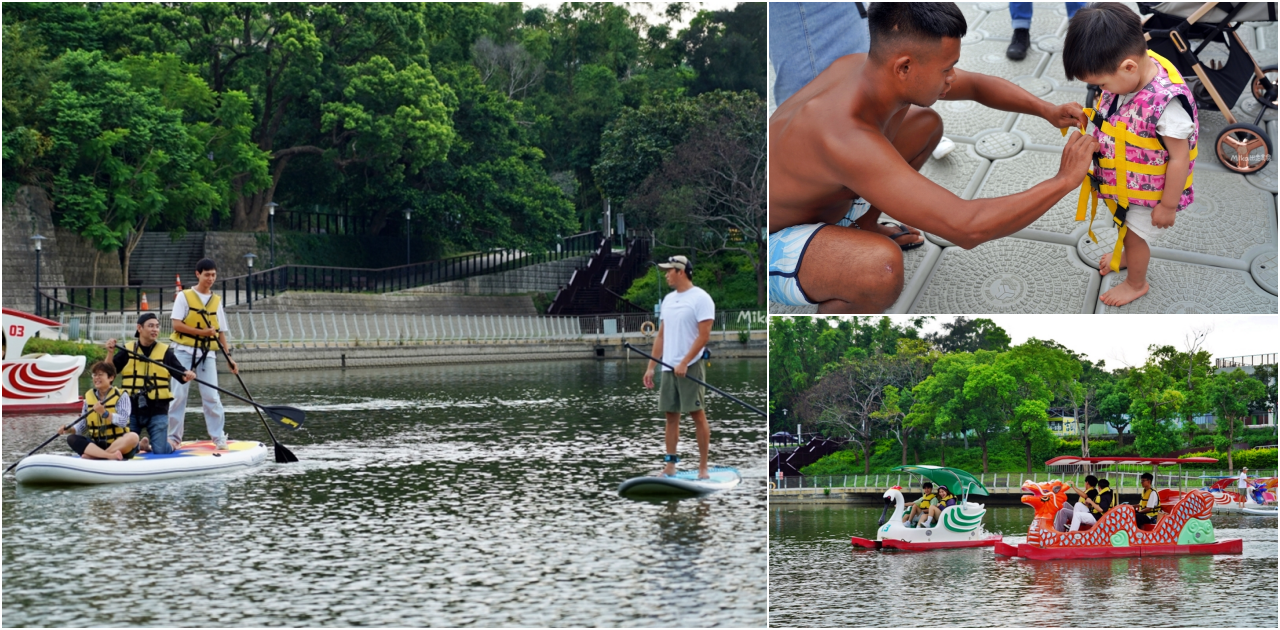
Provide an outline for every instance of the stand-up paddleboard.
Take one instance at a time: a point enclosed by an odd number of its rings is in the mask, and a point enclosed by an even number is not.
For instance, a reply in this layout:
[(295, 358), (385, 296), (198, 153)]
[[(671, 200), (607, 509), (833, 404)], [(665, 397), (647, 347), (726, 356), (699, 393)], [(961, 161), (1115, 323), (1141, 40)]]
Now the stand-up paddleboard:
[(1241, 508), (1241, 512), (1248, 515), (1263, 516), (1278, 516), (1277, 506), (1266, 506), (1254, 504), (1249, 504)]
[(623, 496), (691, 496), (710, 493), (733, 488), (741, 482), (741, 477), (736, 469), (729, 467), (708, 468), (709, 479), (698, 479), (698, 470), (679, 471), (673, 476), (658, 475), (637, 477), (624, 481), (619, 488), (619, 494)]
[(245, 469), (262, 463), (268, 455), (268, 449), (263, 443), (252, 441), (229, 441), (226, 450), (218, 450), (212, 441), (184, 442), (175, 453), (160, 455), (145, 453), (124, 461), (86, 459), (74, 455), (46, 454), (31, 455), (19, 463), (15, 473), (17, 482), (29, 485), (45, 484), (104, 484), (162, 480), (190, 476), (213, 474)]

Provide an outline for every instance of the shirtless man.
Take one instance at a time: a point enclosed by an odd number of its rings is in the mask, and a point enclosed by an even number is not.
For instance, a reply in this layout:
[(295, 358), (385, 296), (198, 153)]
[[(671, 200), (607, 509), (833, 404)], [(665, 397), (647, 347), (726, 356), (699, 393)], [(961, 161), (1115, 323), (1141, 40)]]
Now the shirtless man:
[[(879, 225), (882, 211), (967, 249), (1025, 228), (1070, 192), (1078, 190), (1098, 145), (1094, 139), (1070, 133), (1056, 176), (1021, 193), (1000, 198), (964, 200), (918, 173), (943, 135), (942, 120), (929, 106), (938, 100), (972, 100), (996, 109), (1040, 116), (1057, 128), (1086, 125), (1081, 104), (1049, 104), (1004, 79), (959, 70), (960, 40), (967, 28), (963, 15), (953, 3), (873, 3), (869, 11), (871, 52), (841, 57), (781, 105), (770, 118), (769, 203), (770, 300), (795, 305), (818, 303), (820, 313), (881, 313), (896, 301), (903, 287), (903, 248), (924, 238), (916, 231), (905, 236), (897, 225)], [(833, 225), (847, 216), (855, 221), (849, 228)]]

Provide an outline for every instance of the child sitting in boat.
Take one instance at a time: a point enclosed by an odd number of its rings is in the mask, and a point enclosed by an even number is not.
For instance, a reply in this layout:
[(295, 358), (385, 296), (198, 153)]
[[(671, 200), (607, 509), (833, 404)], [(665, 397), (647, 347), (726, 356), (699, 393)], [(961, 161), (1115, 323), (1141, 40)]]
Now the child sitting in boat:
[(1099, 141), (1099, 152), (1094, 156), (1093, 176), (1086, 176), (1076, 219), (1081, 219), (1087, 192), (1092, 195), (1094, 208), (1100, 196), (1120, 224), (1117, 262), (1109, 252), (1098, 261), (1101, 276), (1128, 266), (1127, 280), (1104, 293), (1100, 299), (1105, 305), (1122, 306), (1146, 294), (1150, 244), (1155, 242), (1175, 223), (1176, 214), (1189, 206), (1194, 198), (1190, 175), (1194, 167), (1198, 137), (1197, 112), (1192, 92), (1171, 62), (1147, 50), (1140, 17), (1120, 3), (1097, 3), (1081, 9), (1070, 20), (1064, 44), (1063, 61), (1066, 78), (1079, 80), (1103, 88), (1092, 119), (1095, 126), (1092, 135)]
[(957, 500), (955, 496), (950, 493), (948, 488), (944, 485), (939, 485), (937, 489), (937, 499), (929, 506), (925, 512), (926, 516), (921, 527), (929, 527), (932, 523), (940, 521), (941, 512), (947, 508), (956, 504)]
[(59, 434), (72, 434), (67, 437), (68, 446), (83, 458), (114, 460), (130, 459), (136, 454), (139, 438), (137, 434), (128, 430), (131, 408), (130, 398), (120, 389), (113, 386), (112, 382), (116, 375), (116, 370), (111, 363), (99, 361), (90, 367), (93, 387), (84, 394), (84, 405), (81, 413), (87, 416), (73, 425), (59, 430)]
[(903, 522), (909, 527), (915, 526), (919, 523), (925, 523), (919, 526), (928, 527), (927, 521), (929, 517), (929, 511), (937, 497), (934, 493), (933, 488), (933, 484), (926, 480), (922, 485), (922, 497), (912, 504), (911, 509), (905, 517)]

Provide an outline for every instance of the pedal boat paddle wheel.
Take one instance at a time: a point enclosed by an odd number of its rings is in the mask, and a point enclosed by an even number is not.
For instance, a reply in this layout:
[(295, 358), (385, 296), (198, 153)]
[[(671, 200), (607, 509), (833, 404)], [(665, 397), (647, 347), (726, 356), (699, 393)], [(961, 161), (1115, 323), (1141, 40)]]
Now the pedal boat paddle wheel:
[[(925, 528), (904, 526), (905, 502), (900, 487), (896, 486), (884, 492), (885, 507), (878, 522), (877, 536), (875, 540), (857, 537), (851, 537), (854, 548), (895, 549), (917, 551), (941, 549), (992, 546), (1001, 540), (1001, 535), (985, 532), (982, 522), (986, 512), (985, 505), (968, 501), (969, 495), (988, 496), (988, 491), (977, 478), (963, 470), (929, 465), (896, 466), (893, 470), (922, 476), (937, 485), (945, 485), (958, 499), (957, 503), (942, 510), (937, 523)], [(885, 517), (892, 507), (892, 514)]]
[(27, 313), (3, 307), (3, 395), (0, 401), (0, 410), (4, 415), (44, 413), (76, 413), (81, 410), (82, 400), (78, 391), (78, 380), (86, 365), (86, 358), (82, 356), (39, 354), (23, 355), (23, 350), (28, 340), (44, 329), (61, 327), (58, 322)]
[[(995, 545), (995, 553), (1000, 556), (1041, 560), (1183, 555), (1242, 554), (1242, 538), (1218, 540), (1210, 517), (1214, 508), (1214, 499), (1208, 491), (1196, 489), (1183, 493), (1174, 490), (1159, 490), (1162, 513), (1154, 525), (1137, 526), (1135, 506), (1124, 503), (1114, 506), (1091, 526), (1082, 526), (1078, 532), (1059, 532), (1054, 527), (1055, 516), (1068, 502), (1067, 491), (1080, 492), (1061, 480), (1038, 482), (1027, 480), (1021, 486), (1024, 494), (1020, 500), (1035, 509), (1035, 516), (1029, 528), (1026, 541), (1015, 545), (1001, 542)], [(1212, 458), (1060, 458), (1047, 461), (1045, 465), (1084, 464), (1106, 465), (1119, 463), (1154, 466), (1217, 462)]]

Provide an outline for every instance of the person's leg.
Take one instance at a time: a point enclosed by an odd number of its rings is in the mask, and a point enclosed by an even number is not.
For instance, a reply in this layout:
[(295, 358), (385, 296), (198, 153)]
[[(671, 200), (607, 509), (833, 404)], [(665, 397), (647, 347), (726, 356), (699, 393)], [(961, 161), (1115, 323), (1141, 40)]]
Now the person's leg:
[[(1101, 296), (1100, 301), (1110, 306), (1122, 306), (1146, 294), (1149, 289), (1146, 277), (1150, 258), (1150, 249), (1146, 242), (1133, 230), (1127, 230), (1124, 240), (1124, 251), (1122, 255), (1122, 263), (1128, 265), (1128, 274), (1125, 281), (1109, 290)], [(1104, 256), (1105, 262), (1103, 269), (1109, 269), (1111, 253)]]
[(1025, 59), (1030, 45), (1029, 29), (1031, 25), (1032, 13), (1032, 3), (1010, 3), (1009, 6), (1012, 26), (1011, 41), (1006, 50), (1006, 57), (1012, 60), (1019, 61)]
[[(913, 105), (894, 116), (886, 127), (885, 134), (898, 152), (915, 170), (919, 171), (929, 158), (943, 136), (943, 122), (939, 114), (931, 108), (918, 107)], [(854, 222), (860, 229), (880, 233), (890, 238), (901, 231), (897, 226), (879, 225), (882, 212), (873, 205), (865, 214)], [(923, 235), (919, 230), (904, 227), (913, 233), (899, 237), (894, 240), (900, 246), (924, 241)]]
[(1010, 2), (1009, 7), (1012, 28), (1017, 29), (1021, 28), (1026, 29), (1030, 29), (1033, 12), (1033, 2)]
[(139, 435), (131, 431), (118, 438), (109, 445), (105, 451), (109, 459), (113, 459), (117, 460), (124, 459), (124, 456), (130, 453), (139, 444)]
[(845, 313), (882, 313), (896, 301), (903, 288), (903, 255), (899, 246), (884, 236), (860, 229), (827, 226), (815, 234), (800, 263), (797, 279), (808, 297), (819, 305), (818, 312), (826, 314)]
[[(170, 390), (173, 396), (168, 411), (168, 423), (167, 436), (171, 450), (175, 450), (180, 445), (184, 435), (184, 426), (185, 410), (187, 406), (188, 397), (192, 383), (184, 382), (179, 379), (170, 378)], [(189, 370), (192, 361), (191, 357), (184, 352), (175, 352), (176, 360)], [(153, 449), (157, 447), (153, 443)]]
[(174, 449), (168, 438), (169, 420), (168, 414), (157, 414), (150, 417), (146, 423), (146, 434), (149, 438), (149, 442), (151, 447), (151, 452), (158, 454), (167, 454), (172, 453)]
[(1061, 509), (1055, 514), (1054, 523), (1054, 528), (1056, 531), (1063, 532), (1067, 531), (1069, 523), (1073, 514), (1073, 509), (1069, 506)]
[(710, 432), (705, 410), (701, 410), (690, 413), (695, 423), (696, 435), (700, 455), (699, 472), (698, 477), (701, 479), (709, 478), (708, 469), (708, 461)]
[(774, 100), (778, 106), (811, 81), (836, 59), (849, 54), (869, 52), (869, 30), (867, 22), (853, 3), (798, 3), (778, 3), (769, 7), (768, 56), (775, 69)]
[(1073, 17), (1079, 9), (1083, 7), (1087, 3), (1079, 2), (1067, 2), (1065, 3), (1068, 16), (1069, 19)]
[[(680, 414), (676, 412), (665, 412), (665, 438), (666, 454), (675, 456), (678, 452), (679, 430), (679, 424)], [(671, 475), (675, 474), (675, 463), (671, 462), (666, 462), (662, 473), (666, 475)]]
[[(210, 438), (216, 441), (227, 439), (224, 430), (224, 409), (220, 399), (220, 393), (211, 387), (201, 384), (199, 389), (207, 430)], [(195, 370), (199, 380), (214, 385), (218, 385), (216, 367), (213, 354), (211, 353)]]

